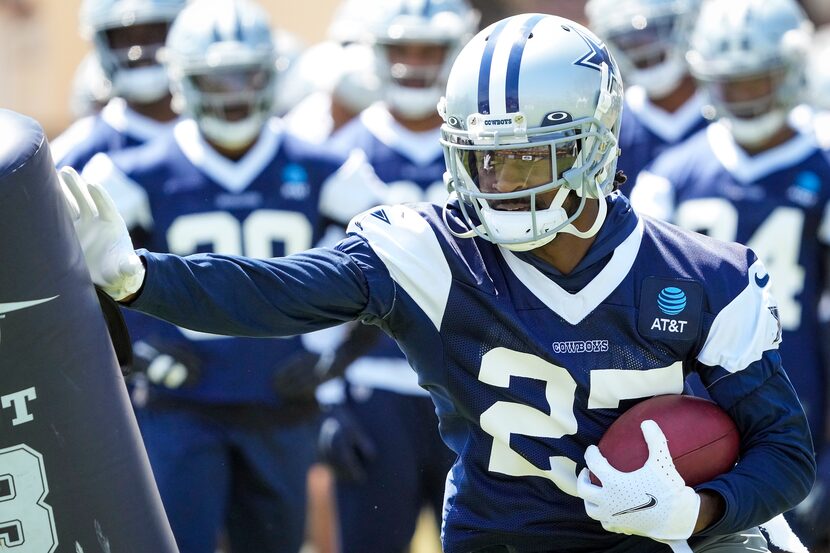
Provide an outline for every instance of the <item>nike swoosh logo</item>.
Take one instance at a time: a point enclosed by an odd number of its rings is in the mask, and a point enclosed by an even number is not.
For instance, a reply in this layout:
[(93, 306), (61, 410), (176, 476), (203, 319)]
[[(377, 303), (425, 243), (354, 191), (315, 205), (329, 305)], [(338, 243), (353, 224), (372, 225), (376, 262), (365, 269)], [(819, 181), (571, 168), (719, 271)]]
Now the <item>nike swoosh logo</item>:
[(754, 276), (755, 282), (760, 288), (764, 288), (768, 282), (770, 277), (769, 274), (767, 274), (760, 278), (757, 274)]
[(649, 509), (657, 505), (658, 501), (654, 496), (650, 494), (645, 494), (650, 498), (649, 501), (640, 505), (623, 510), (612, 514), (612, 516), (617, 516), (631, 513)]
[(52, 297), (42, 299), (26, 301), (5, 303), (0, 303), (0, 318), (7, 313), (20, 310), (44, 303), (52, 300), (58, 297), (57, 295)]

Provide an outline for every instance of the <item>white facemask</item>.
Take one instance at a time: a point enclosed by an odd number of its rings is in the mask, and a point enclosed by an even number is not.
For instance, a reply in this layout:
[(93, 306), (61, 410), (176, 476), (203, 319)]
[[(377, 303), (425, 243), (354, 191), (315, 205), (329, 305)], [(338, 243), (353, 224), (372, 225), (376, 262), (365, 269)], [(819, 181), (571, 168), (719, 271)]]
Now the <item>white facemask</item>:
[(638, 69), (630, 72), (629, 77), (632, 84), (638, 85), (644, 88), (649, 98), (658, 99), (664, 98), (673, 92), (677, 87), (687, 72), (685, 64), (680, 60), (672, 57), (664, 62), (646, 69)]
[(394, 111), (407, 118), (414, 119), (420, 119), (425, 118), (437, 112), (436, 106), (442, 94), (442, 90), (435, 86), (427, 88), (421, 88), (405, 87), (395, 84), (389, 84), (387, 90), (385, 101)]
[(732, 134), (736, 142), (742, 145), (752, 147), (757, 146), (764, 143), (784, 126), (787, 121), (787, 114), (784, 110), (776, 109), (765, 114), (750, 119), (746, 119), (730, 117), (724, 117), (722, 121)]
[(120, 69), (114, 74), (113, 87), (114, 94), (136, 103), (150, 103), (163, 99), (169, 92), (169, 83), (165, 69), (159, 65), (150, 66), (131, 69)]
[(231, 122), (211, 116), (203, 116), (198, 119), (198, 125), (203, 134), (212, 142), (224, 148), (233, 150), (244, 148), (252, 144), (261, 132), (266, 119), (263, 115), (254, 115), (239, 121)]

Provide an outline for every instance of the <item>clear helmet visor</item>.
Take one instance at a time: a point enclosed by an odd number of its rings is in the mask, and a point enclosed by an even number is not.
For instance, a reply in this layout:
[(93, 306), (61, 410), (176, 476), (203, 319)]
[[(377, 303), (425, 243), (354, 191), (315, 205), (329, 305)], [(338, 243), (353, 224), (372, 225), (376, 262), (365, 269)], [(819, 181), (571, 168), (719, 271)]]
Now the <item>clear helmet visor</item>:
[[(576, 140), (567, 140), (553, 146), (549, 144), (535, 146), (528, 145), (496, 150), (469, 150), (460, 152), (460, 159), (469, 172), (471, 180), (480, 192), (491, 197), (484, 202), (493, 209), (504, 211), (529, 211), (532, 203), (537, 210), (550, 207), (555, 191), (550, 189), (575, 162), (578, 150)], [(544, 192), (538, 195), (533, 189), (544, 188)], [(555, 157), (550, 153), (555, 150)]]

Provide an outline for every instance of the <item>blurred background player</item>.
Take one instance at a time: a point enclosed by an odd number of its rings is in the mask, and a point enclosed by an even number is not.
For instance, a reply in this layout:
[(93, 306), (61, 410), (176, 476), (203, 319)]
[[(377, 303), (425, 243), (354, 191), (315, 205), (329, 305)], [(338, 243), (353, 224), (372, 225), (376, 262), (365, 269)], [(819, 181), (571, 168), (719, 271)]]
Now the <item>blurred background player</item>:
[(295, 76), (298, 81), (307, 82), (308, 94), (286, 114), (284, 120), (290, 131), (311, 143), (324, 143), (333, 134), (379, 98), (380, 88), (372, 49), (363, 44), (354, 42), (345, 44), (334, 40), (327, 40), (308, 49), (299, 61)]
[(89, 52), (82, 60), (78, 66), (74, 75), (70, 95), (70, 110), (75, 121), (99, 113), (111, 98), (112, 90), (112, 84), (104, 73), (97, 55), (93, 52)]
[(113, 151), (141, 144), (160, 134), (170, 127), (177, 116), (170, 105), (171, 97), (166, 73), (156, 56), (164, 44), (171, 22), (185, 5), (187, 0), (84, 0), (80, 10), (81, 34), (94, 43), (94, 50), (107, 81), (111, 84), (111, 99), (99, 113), (79, 120), (52, 142), (52, 154), (57, 166), (71, 166), (79, 171), (96, 153)]
[[(446, 475), (454, 459), (436, 431), (435, 407), (395, 343), (388, 337), (379, 338), (378, 346), (346, 369), (346, 400), (323, 422), (320, 440), (323, 456), (335, 469), (341, 553), (403, 553), (412, 538), (420, 512), (426, 505), (440, 521)], [(373, 48), (382, 101), (373, 105), (339, 130), (325, 145), (343, 153), (358, 148), (365, 152), (377, 175), (388, 185), (386, 203), (429, 201), (443, 203), (448, 193), (443, 180), (445, 165), (440, 139), (441, 118), (435, 108), (445, 89), (448, 72), (458, 52), (477, 30), (478, 14), (465, 0), (350, 0), (341, 6), (340, 17), (349, 21), (348, 13), (361, 15), (366, 32), (363, 38)], [(282, 374), (287, 391), (300, 380), (313, 378), (307, 371), (303, 374)]]
[[(812, 25), (794, 0), (738, 0), (730, 2), (705, 1), (691, 38), (688, 58), (692, 72), (707, 92), (719, 119), (683, 143), (665, 151), (638, 179), (631, 198), (636, 209), (722, 240), (739, 242), (750, 246), (766, 264), (778, 305), (777, 311), (783, 330), (782, 359), (807, 413), (819, 461), (826, 455), (827, 367), (822, 358), (819, 301), (827, 286), (827, 246), (830, 242), (830, 163), (811, 133), (798, 131), (789, 124), (790, 114), (802, 98), (805, 87), (805, 62), (810, 46)], [(809, 548), (828, 534), (826, 520), (819, 526), (804, 524), (798, 516), (790, 516), (797, 534)], [(827, 485), (830, 474), (819, 474), (818, 489)]]
[[(271, 117), (276, 76), (275, 51), (268, 19), (261, 7), (245, 0), (199, 0), (186, 6), (171, 28), (163, 55), (174, 92), (174, 105), (187, 116), (162, 135), (142, 146), (92, 158), (83, 172), (88, 178), (104, 184), (115, 198), (128, 226), (144, 228), (147, 246), (180, 254), (209, 251), (271, 257), (307, 250), (318, 240), (328, 219), (339, 222), (379, 201), (378, 182), (361, 154), (349, 159), (327, 154), (284, 132), (279, 120)], [(214, 553), (221, 530), (226, 529), (230, 551), (297, 552), (303, 542), (306, 499), (306, 471), (315, 458), (317, 409), (313, 394), (286, 400), (274, 391), (274, 378), (284, 361), (302, 350), (300, 339), (262, 340), (223, 337), (186, 331), (145, 317), (137, 330), (136, 356), (143, 365), (145, 380), (133, 392), (136, 414), (170, 523), (182, 553)]]
[(305, 95), (291, 110), (284, 119), (291, 131), (309, 141), (319, 143), (326, 140), (363, 110), (379, 99), (380, 89), (373, 49), (365, 43), (368, 17), (359, 3), (347, 1), (339, 5), (326, 32), (326, 39), (306, 50), (295, 65), (288, 87), (292, 89), (291, 95), (299, 95), (293, 90), (304, 90)]
[(624, 108), (619, 140), (621, 152), (618, 167), (629, 179), (620, 188), (628, 196), (639, 172), (667, 147), (679, 143), (705, 126), (707, 122), (702, 113), (704, 106), (703, 94), (698, 92), (695, 81), (688, 71), (685, 58), (689, 30), (698, 12), (700, 0), (590, 0), (585, 7), (590, 26), (611, 48), (618, 62), (626, 87)]

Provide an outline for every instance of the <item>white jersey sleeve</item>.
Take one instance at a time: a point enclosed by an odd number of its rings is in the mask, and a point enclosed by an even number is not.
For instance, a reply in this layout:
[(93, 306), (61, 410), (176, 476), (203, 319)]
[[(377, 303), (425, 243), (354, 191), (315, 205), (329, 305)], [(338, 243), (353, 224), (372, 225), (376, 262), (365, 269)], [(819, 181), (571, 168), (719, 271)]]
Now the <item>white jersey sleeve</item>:
[(320, 200), (320, 212), (325, 216), (334, 221), (345, 225), (355, 215), (373, 206), (383, 203), (385, 195), (385, 185), (377, 176), (362, 150), (356, 149), (351, 152), (345, 163), (323, 183)]
[(760, 360), (765, 351), (777, 349), (781, 339), (781, 326), (776, 302), (770, 291), (769, 276), (762, 262), (758, 260), (749, 267), (747, 287), (739, 294), (716, 315), (706, 340), (698, 356), (698, 360), (705, 365), (722, 367), (730, 373), (741, 371), (754, 362)]

